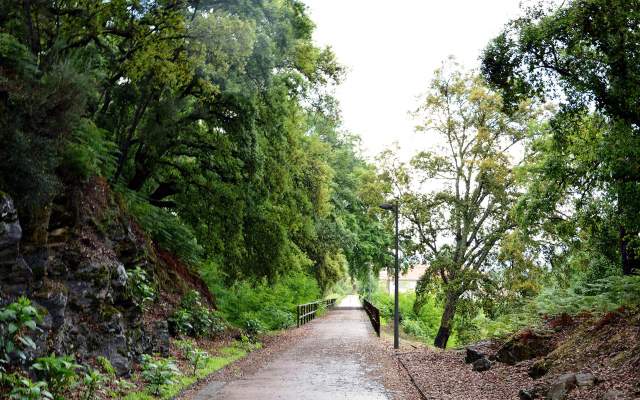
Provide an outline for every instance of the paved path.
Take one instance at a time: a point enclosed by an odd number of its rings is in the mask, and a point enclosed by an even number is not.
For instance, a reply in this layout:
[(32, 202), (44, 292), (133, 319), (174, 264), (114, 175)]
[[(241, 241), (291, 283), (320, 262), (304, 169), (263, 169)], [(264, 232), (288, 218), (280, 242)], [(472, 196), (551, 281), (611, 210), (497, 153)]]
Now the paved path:
[(383, 386), (379, 382), (380, 366), (371, 365), (364, 360), (374, 334), (367, 316), (363, 311), (353, 308), (360, 305), (357, 296), (348, 296), (333, 310), (321, 319), (312, 321), (309, 333), (298, 343), (279, 355), (254, 374), (239, 380), (228, 382), (212, 382), (195, 396), (196, 400), (331, 400), (385, 400), (389, 398)]

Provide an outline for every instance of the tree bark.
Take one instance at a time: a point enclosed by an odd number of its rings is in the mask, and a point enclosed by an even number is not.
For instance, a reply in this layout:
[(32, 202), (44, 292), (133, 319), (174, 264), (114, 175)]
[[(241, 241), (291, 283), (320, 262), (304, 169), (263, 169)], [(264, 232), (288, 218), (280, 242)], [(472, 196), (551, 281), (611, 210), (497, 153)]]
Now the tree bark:
[(451, 333), (453, 321), (454, 315), (455, 317), (456, 306), (460, 296), (456, 293), (448, 293), (446, 299), (444, 311), (441, 320), (440, 327), (438, 331), (437, 335), (434, 341), (434, 346), (444, 349), (446, 346)]
[(624, 226), (621, 225), (619, 229), (619, 233), (620, 251), (623, 275), (631, 275), (635, 273), (635, 271), (640, 270), (640, 260), (637, 255), (635, 250), (629, 243), (628, 237), (630, 236)]

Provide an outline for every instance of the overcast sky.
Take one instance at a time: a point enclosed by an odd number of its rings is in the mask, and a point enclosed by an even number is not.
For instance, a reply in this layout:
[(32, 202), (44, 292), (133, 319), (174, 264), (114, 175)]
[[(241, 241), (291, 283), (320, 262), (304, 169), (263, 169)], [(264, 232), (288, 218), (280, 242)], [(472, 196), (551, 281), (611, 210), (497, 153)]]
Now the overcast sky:
[(372, 157), (395, 142), (400, 144), (403, 154), (407, 156), (421, 147), (428, 146), (428, 139), (414, 132), (415, 121), (407, 114), (418, 106), (417, 97), (425, 91), (434, 70), (451, 54), (466, 67), (478, 68), (480, 53), (490, 39), (499, 33), (506, 22), (519, 13), (519, 0), (399, 0), (393, 1), (371, 0), (304, 0), (316, 25), (315, 40), (321, 46), (332, 46), (340, 62), (349, 70), (346, 79), (337, 90), (337, 97), (341, 104), (345, 128), (361, 136), (365, 155)]

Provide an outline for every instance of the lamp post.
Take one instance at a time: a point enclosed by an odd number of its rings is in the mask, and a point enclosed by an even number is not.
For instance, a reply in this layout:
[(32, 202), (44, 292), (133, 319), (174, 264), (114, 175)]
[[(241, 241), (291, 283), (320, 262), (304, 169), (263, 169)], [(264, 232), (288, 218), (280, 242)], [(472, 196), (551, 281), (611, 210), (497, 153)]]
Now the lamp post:
[(394, 289), (394, 349), (399, 349), (399, 293), (398, 289), (399, 283), (399, 203), (396, 199), (396, 203), (385, 203), (380, 205), (380, 208), (390, 211), (394, 211), (395, 215), (395, 266)]

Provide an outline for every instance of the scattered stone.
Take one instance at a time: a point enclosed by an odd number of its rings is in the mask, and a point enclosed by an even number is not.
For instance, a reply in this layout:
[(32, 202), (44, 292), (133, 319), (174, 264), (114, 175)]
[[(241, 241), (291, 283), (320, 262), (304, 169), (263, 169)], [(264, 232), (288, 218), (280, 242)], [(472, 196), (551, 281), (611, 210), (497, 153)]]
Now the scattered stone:
[(590, 373), (579, 373), (577, 374), (576, 375), (576, 380), (577, 386), (582, 387), (586, 387), (595, 385), (596, 381), (596, 379), (594, 375)]
[(560, 400), (564, 399), (569, 392), (576, 386), (576, 374), (572, 373), (562, 375), (553, 382), (547, 394), (547, 400)]
[(626, 400), (627, 398), (624, 392), (617, 390), (613, 389), (608, 391), (603, 395), (602, 400)]
[(541, 359), (534, 362), (530, 367), (528, 371), (529, 376), (534, 379), (538, 379), (547, 374), (551, 366), (551, 362), (546, 359)]
[(477, 348), (473, 347), (467, 347), (466, 350), (465, 363), (469, 364), (486, 357), (486, 354), (485, 354)]
[(536, 390), (530, 389), (521, 389), (519, 392), (519, 399), (522, 400), (533, 400), (539, 398), (539, 397), (535, 391)]
[(472, 368), (474, 371), (481, 372), (486, 371), (490, 369), (492, 364), (491, 363), (486, 357), (482, 357), (472, 363)]

